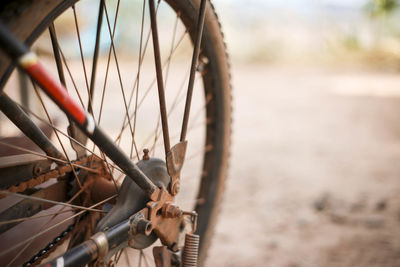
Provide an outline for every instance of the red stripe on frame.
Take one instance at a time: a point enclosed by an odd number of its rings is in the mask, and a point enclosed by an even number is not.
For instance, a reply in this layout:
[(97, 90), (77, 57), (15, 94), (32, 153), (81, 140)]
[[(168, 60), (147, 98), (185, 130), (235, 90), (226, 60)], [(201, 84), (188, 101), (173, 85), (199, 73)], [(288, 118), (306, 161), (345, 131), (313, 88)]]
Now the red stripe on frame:
[(83, 109), (69, 96), (66, 89), (58, 82), (53, 79), (48, 73), (40, 62), (35, 62), (37, 63), (32, 64), (25, 68), (24, 68), (28, 73), (42, 88), (63, 110), (74, 118), (77, 122), (83, 126), (85, 121), (85, 113)]

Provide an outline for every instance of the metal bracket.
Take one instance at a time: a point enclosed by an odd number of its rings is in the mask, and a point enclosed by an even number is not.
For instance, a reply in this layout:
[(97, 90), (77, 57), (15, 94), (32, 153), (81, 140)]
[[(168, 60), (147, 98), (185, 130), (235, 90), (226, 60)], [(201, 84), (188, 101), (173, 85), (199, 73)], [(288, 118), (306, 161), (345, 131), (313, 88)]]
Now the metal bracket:
[(184, 163), (187, 145), (187, 141), (185, 141), (178, 143), (172, 147), (170, 151), (166, 156), (166, 161), (168, 173), (171, 177), (171, 181), (169, 190), (174, 197), (179, 191), (180, 189), (180, 173)]

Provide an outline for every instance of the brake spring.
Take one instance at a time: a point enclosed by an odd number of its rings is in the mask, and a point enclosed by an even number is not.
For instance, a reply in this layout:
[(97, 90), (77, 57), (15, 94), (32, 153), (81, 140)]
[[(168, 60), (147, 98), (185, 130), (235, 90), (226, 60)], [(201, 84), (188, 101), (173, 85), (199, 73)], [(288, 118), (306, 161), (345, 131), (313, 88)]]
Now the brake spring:
[(200, 236), (192, 233), (187, 233), (185, 236), (185, 242), (182, 255), (182, 266), (185, 267), (196, 267), (197, 265), (198, 257), (198, 253), (200, 238)]

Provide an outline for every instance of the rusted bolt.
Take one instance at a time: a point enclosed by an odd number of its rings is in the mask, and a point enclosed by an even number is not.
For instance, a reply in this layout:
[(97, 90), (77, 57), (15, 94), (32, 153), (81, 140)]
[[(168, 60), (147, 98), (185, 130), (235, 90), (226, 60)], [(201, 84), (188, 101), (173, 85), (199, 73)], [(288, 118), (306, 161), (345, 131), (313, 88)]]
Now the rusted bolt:
[(137, 232), (140, 233), (145, 234), (147, 237), (152, 232), (153, 228), (152, 223), (149, 221), (144, 219), (140, 219), (137, 224)]
[(171, 218), (180, 217), (182, 216), (182, 210), (178, 207), (175, 205), (170, 203), (166, 203), (162, 208), (162, 213), (163, 217), (167, 218)]
[(149, 160), (150, 159), (149, 155), (149, 151), (146, 147), (145, 149), (143, 149), (144, 154), (142, 159), (145, 160)]
[(38, 176), (39, 175), (41, 174), (43, 170), (41, 166), (38, 164), (34, 166), (33, 170), (33, 174)]
[(180, 183), (181, 182), (177, 181), (172, 185), (171, 192), (171, 194), (175, 196), (175, 195), (179, 193), (180, 189)]
[(131, 234), (135, 235), (141, 233), (141, 234), (145, 234), (146, 236), (150, 235), (153, 229), (153, 225), (152, 225), (151, 221), (147, 220), (140, 216), (134, 216), (131, 221)]

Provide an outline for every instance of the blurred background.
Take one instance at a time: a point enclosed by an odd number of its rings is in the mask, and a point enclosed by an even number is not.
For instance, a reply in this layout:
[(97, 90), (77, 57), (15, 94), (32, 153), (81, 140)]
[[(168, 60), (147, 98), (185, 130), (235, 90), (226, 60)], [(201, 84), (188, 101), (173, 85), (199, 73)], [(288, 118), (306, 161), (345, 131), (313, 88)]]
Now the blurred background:
[(399, 196), (400, 154), (400, 79), (399, 75), (400, 33), (399, 0), (297, 0), (231, 1), (215, 0), (214, 3), (221, 19), (232, 61), (234, 96), (234, 138), (230, 177), (225, 200), (209, 260), (210, 266), (400, 266), (400, 200)]

